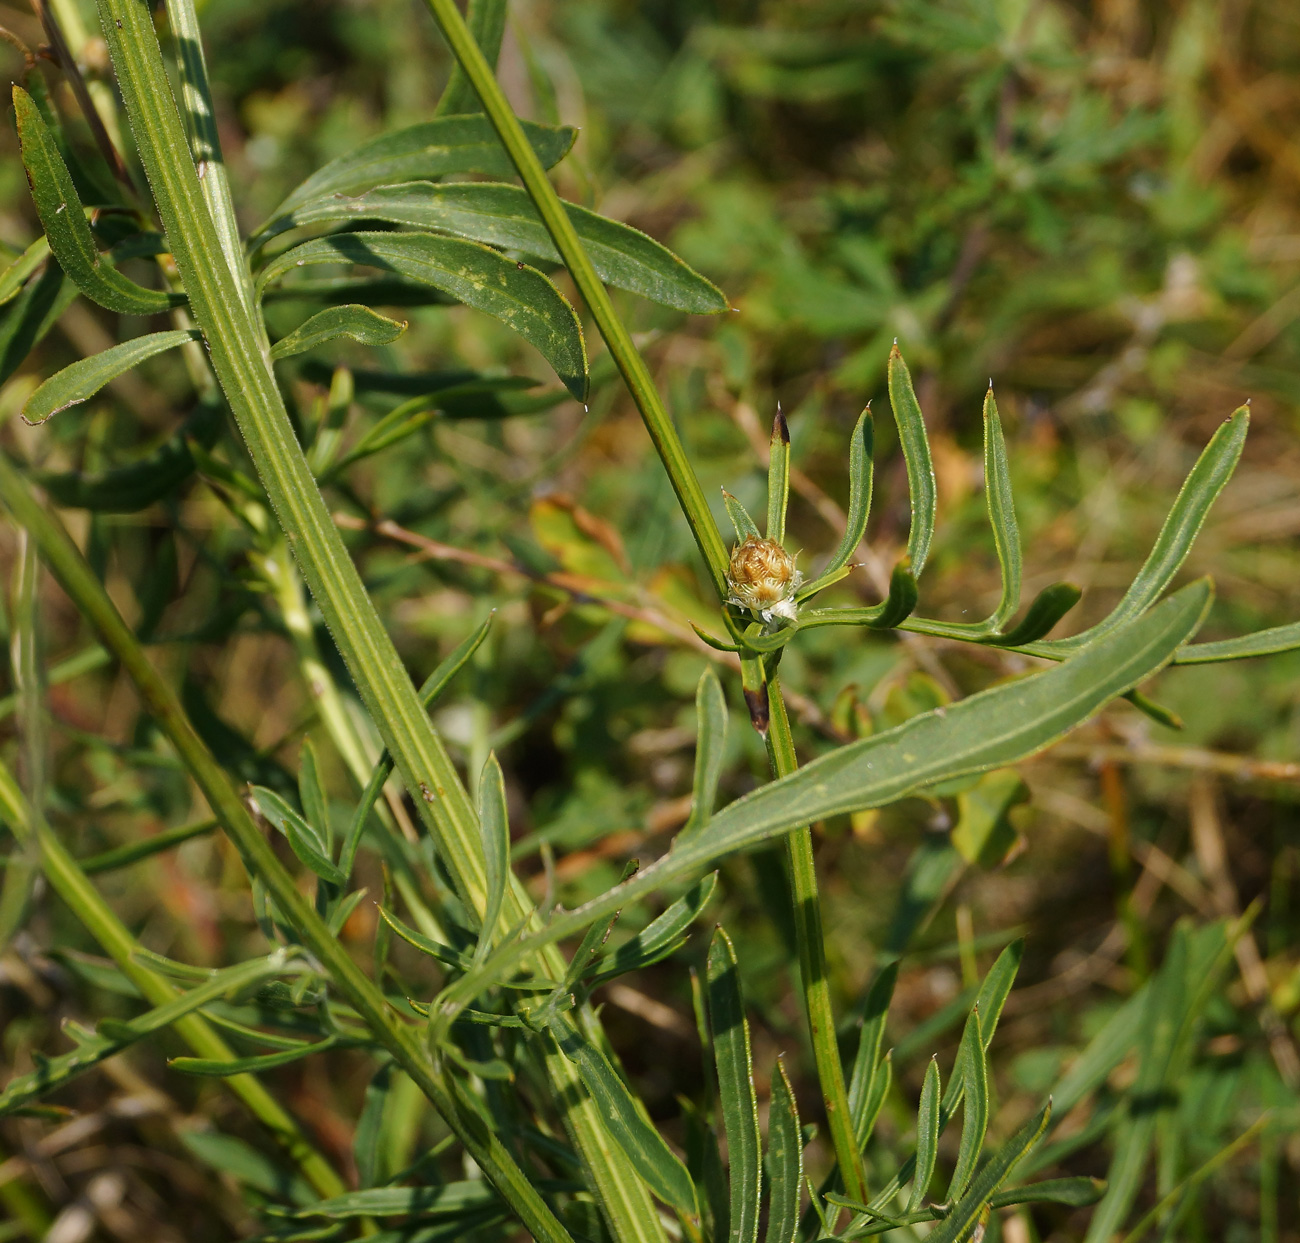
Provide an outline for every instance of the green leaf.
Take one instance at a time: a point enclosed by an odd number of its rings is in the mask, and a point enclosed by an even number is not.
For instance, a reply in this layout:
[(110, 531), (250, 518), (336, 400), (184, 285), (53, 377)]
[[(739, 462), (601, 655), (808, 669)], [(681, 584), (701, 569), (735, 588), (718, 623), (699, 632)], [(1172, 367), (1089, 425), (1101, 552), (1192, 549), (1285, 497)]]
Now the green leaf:
[(468, 964), (467, 957), (454, 948), (435, 941), (411, 928), (381, 905), (378, 909), (382, 919), (404, 941), (447, 966), (463, 970)]
[(834, 576), (846, 567), (865, 536), (872, 500), (874, 439), (874, 423), (869, 405), (862, 412), (854, 429), (849, 448), (849, 499), (846, 529), (836, 550), (818, 580), (807, 589), (809, 593), (834, 580)]
[(986, 396), (983, 410), (985, 445), (984, 465), (986, 502), (1002, 576), (1002, 594), (1000, 604), (988, 620), (989, 631), (999, 633), (1019, 607), (1022, 576), (1022, 550), (1010, 479), (1004, 434), (991, 385)]
[(222, 1077), (246, 1073), (257, 1073), (290, 1064), (310, 1055), (327, 1051), (333, 1048), (355, 1044), (335, 1037), (329, 1037), (299, 1048), (242, 1058), (226, 1059), (211, 1059), (185, 1056), (169, 1059), (168, 1066), (177, 1071), (199, 1076)]
[(540, 351), (578, 401), (586, 394), (587, 362), (581, 327), (575, 312), (546, 276), (529, 266), (511, 261), (496, 251), (476, 243), (424, 233), (344, 233), (316, 239), (289, 250), (273, 259), (259, 277), (258, 291), (287, 272), (315, 264), (360, 264), (388, 270), (406, 278), (426, 283), (502, 321)]
[(496, 977), (507, 963), (518, 961), (542, 944), (554, 942), (675, 879), (690, 876), (717, 858), (768, 840), (801, 825), (830, 816), (884, 805), (937, 782), (1017, 762), (1049, 745), (1127, 689), (1157, 672), (1200, 625), (1212, 599), (1211, 585), (1203, 579), (1184, 588), (1142, 616), (1046, 672), (997, 686), (956, 703), (915, 717), (896, 728), (844, 746), (730, 804), (714, 816), (706, 830), (674, 846), (669, 853), (625, 883), (574, 910), (554, 915), (545, 929), (512, 945), (453, 987), (467, 1005), (480, 978)]
[(130, 340), (72, 364), (41, 384), (24, 405), (21, 418), (30, 425), (38, 425), (65, 409), (85, 401), (97, 393), (111, 381), (150, 357), (191, 341), (200, 340), (201, 334), (196, 330), (175, 330), (150, 334)]
[(216, 1132), (185, 1129), (178, 1132), (182, 1145), (208, 1166), (241, 1182), (267, 1195), (279, 1196), (301, 1202), (312, 1200), (316, 1193), (300, 1176), (290, 1174), (269, 1157), (238, 1138)]
[(709, 1022), (719, 1083), (719, 1095), (728, 1150), (730, 1179), (730, 1224), (729, 1243), (752, 1243), (757, 1237), (761, 1191), (760, 1172), (761, 1155), (756, 1097), (753, 1082), (750, 1040), (734, 947), (721, 925), (716, 929), (708, 953), (707, 987)]
[(1019, 624), (1010, 631), (990, 641), (998, 646), (1017, 647), (1037, 641), (1050, 632), (1055, 626), (1078, 602), (1082, 594), (1078, 587), (1068, 582), (1057, 582), (1043, 589), (1033, 600)]
[(295, 1208), (273, 1205), (264, 1207), (268, 1214), (283, 1218), (344, 1220), (369, 1217), (408, 1216), (419, 1218), (455, 1217), (502, 1205), (499, 1196), (492, 1185), (481, 1179), (428, 1186), (368, 1188)]
[(778, 1058), (772, 1084), (769, 1118), (768, 1146), (765, 1163), (770, 1191), (768, 1218), (765, 1243), (794, 1243), (797, 1237), (803, 1173), (803, 1140), (795, 1097), (789, 1082), (782, 1059)]
[(330, 859), (330, 844), (323, 830), (311, 824), (300, 815), (278, 794), (262, 786), (254, 785), (252, 791), (262, 813), (271, 824), (285, 835), (294, 853), (304, 865), (322, 880), (340, 887), (345, 886), (347, 877)]
[(903, 556), (891, 572), (890, 591), (885, 601), (869, 608), (851, 608), (812, 610), (801, 614), (798, 625), (800, 629), (832, 625), (861, 625), (876, 629), (892, 629), (903, 625), (915, 608), (919, 593), (916, 577), (909, 557)]
[(151, 315), (184, 303), (183, 296), (145, 289), (118, 272), (100, 255), (85, 218), (83, 205), (53, 136), (30, 95), (16, 84), (12, 89), (22, 156), (34, 202), (52, 252), (66, 273), (82, 292), (105, 308), (127, 314)]
[(375, 1072), (366, 1088), (363, 1105), (356, 1126), (353, 1143), (353, 1155), (357, 1170), (358, 1182), (362, 1188), (369, 1188), (382, 1179), (380, 1161), (383, 1150), (383, 1136), (385, 1115), (395, 1080), (395, 1065), (390, 1061), (385, 1061)]
[(697, 716), (697, 730), (691, 812), (679, 836), (693, 834), (706, 824), (714, 811), (726, 750), (729, 721), (725, 696), (718, 678), (711, 667), (706, 667), (697, 686), (696, 700)]
[(1017, 1163), (1037, 1141), (1046, 1127), (1051, 1111), (1050, 1103), (1011, 1138), (982, 1168), (961, 1200), (927, 1237), (928, 1243), (958, 1243), (969, 1238), (976, 1226), (986, 1205)]
[(268, 977), (284, 973), (291, 960), (283, 950), (269, 956), (210, 973), (207, 980), (170, 1001), (132, 1020), (105, 1020), (97, 1033), (78, 1043), (78, 1047), (70, 1053), (43, 1061), (36, 1071), (11, 1079), (0, 1093), (0, 1116), (8, 1114), (57, 1089), (139, 1040), (154, 1033), (216, 1000)]
[[(476, 115), (442, 117), (377, 137), (325, 165), (295, 189), (276, 210), (272, 221), (258, 232), (263, 235), (281, 230), (284, 217), (309, 200), (335, 195), (358, 195), (377, 186), (427, 179), (456, 173), (475, 172), (501, 176), (514, 175), (514, 169), (486, 116)], [(578, 132), (570, 127), (554, 127), (522, 122), (526, 136), (546, 168), (560, 162), (571, 148)]]
[(18, 295), (27, 281), (50, 255), (48, 239), (43, 235), (34, 242), (0, 274), (0, 305), (6, 304)]
[(983, 1047), (986, 1051), (991, 1045), (1001, 1015), (1017, 975), (1023, 956), (1025, 941), (1023, 937), (1015, 940), (1004, 948), (981, 984), (974, 1006), (980, 1016), (980, 1024)]
[(767, 531), (767, 538), (784, 544), (787, 506), (789, 496), (790, 440), (788, 424), (778, 404), (770, 440), (769, 459)]
[(623, 1081), (604, 1056), (579, 1030), (566, 1014), (554, 1015), (551, 1028), (563, 1052), (576, 1067), (582, 1080), (598, 1109), (602, 1122), (654, 1194), (684, 1215), (693, 1216), (698, 1213), (695, 1188), (687, 1170), (647, 1119)]
[(218, 820), (210, 817), (203, 820), (180, 826), (78, 860), (81, 870), (88, 875), (119, 869), (178, 845), (194, 837), (211, 832), (218, 826)]
[(914, 1165), (913, 1184), (906, 1211), (910, 1213), (916, 1211), (925, 1199), (935, 1169), (940, 1131), (939, 1104), (940, 1100), (940, 1075), (936, 1058), (932, 1057), (925, 1074), (918, 1110), (916, 1152)]
[(868, 1105), (875, 1094), (874, 1087), (877, 1077), (886, 1072), (881, 1056), (887, 1014), (897, 980), (898, 964), (895, 960), (879, 971), (868, 992), (863, 1008), (863, 1018), (858, 1047), (848, 1089), (850, 1108), (859, 1150), (864, 1149), (869, 1138)]
[(1249, 408), (1243, 405), (1215, 433), (1188, 475), (1165, 521), (1149, 556), (1119, 603), (1105, 619), (1078, 635), (1037, 645), (1044, 653), (1064, 654), (1077, 651), (1147, 610), (1166, 589), (1185, 559), (1210, 509), (1234, 471), (1244, 446), (1249, 424)]
[[(340, 870), (350, 877), (367, 820), (394, 766), (391, 756), (386, 750), (381, 756), (356, 806), (345, 844), (340, 857)], [(495, 612), (489, 614), (480, 626), (448, 654), (418, 690), (418, 700), (426, 710), (432, 706), (486, 638)]]
[(323, 854), (331, 855), (333, 844), (327, 797), (324, 791), (314, 746), (308, 738), (304, 743), (300, 753), (299, 796), (304, 815), (308, 823), (316, 828)]
[(222, 400), (217, 396), (211, 400), (201, 400), (172, 436), (138, 461), (94, 473), (34, 471), (30, 474), (61, 506), (110, 513), (138, 512), (169, 494), (194, 473), (195, 465), (190, 446), (191, 441), (201, 449), (211, 448), (221, 430), (225, 416)]
[(1277, 654), (1300, 648), (1300, 621), (1228, 640), (1199, 644), (1188, 644), (1175, 655), (1172, 663), (1176, 665), (1204, 664)]
[(1059, 1204), (1071, 1207), (1086, 1207), (1099, 1201), (1106, 1192), (1107, 1184), (1105, 1180), (1088, 1177), (1070, 1177), (1045, 1181), (999, 1192), (989, 1202), (994, 1209), (1029, 1203), (1046, 1203)]
[[(344, 221), (378, 220), (448, 234), (556, 263), (561, 258), (525, 190), (509, 184), (412, 182), (398, 185), (385, 185), (353, 198), (330, 194), (308, 200), (279, 222), (276, 231), (303, 225)], [(567, 212), (600, 277), (606, 283), (689, 313), (713, 314), (727, 311), (727, 300), (717, 288), (665, 247), (640, 231), (572, 203), (564, 203)]]
[(591, 987), (623, 974), (656, 963), (683, 945), (688, 930), (710, 900), (716, 887), (717, 873), (710, 873), (694, 885), (689, 892), (669, 905), (664, 912), (641, 931), (610, 953), (597, 960), (595, 974), (588, 980)]
[[(489, 68), (495, 70), (505, 29), (508, 4), (507, 0), (468, 0), (465, 20), (474, 41), (480, 49)], [(444, 91), (434, 110), (435, 117), (482, 112), (480, 101), (462, 66), (456, 62)]]
[(408, 322), (392, 320), (362, 305), (349, 304), (328, 308), (317, 313), (271, 347), (270, 355), (273, 360), (278, 360), (305, 352), (339, 337), (347, 337), (367, 346), (387, 345), (398, 339), (406, 330)]
[(476, 964), (483, 961), (491, 947), (511, 874), (510, 867), (510, 836), (503, 773), (494, 753), (490, 753), (480, 777), (478, 796), (478, 812), (481, 842), (484, 854), (486, 891), (484, 912), (474, 958)]
[(957, 1162), (946, 1198), (950, 1202), (962, 1195), (969, 1185), (982, 1149), (989, 1122), (988, 1070), (985, 1045), (981, 1035), (980, 1011), (977, 1004), (972, 1013), (958, 1053), (958, 1070), (964, 1082), (963, 1104), (964, 1116)]
[(1031, 794), (1014, 767), (985, 773), (973, 787), (957, 794), (958, 821), (951, 834), (951, 842), (967, 862), (989, 868), (998, 866), (1016, 845), (1019, 835), (1007, 816), (1012, 808), (1029, 800)]
[(78, 295), (78, 288), (67, 278), (58, 263), (48, 263), (40, 277), (29, 282), (8, 308), (0, 322), (0, 384), (8, 380)]
[(927, 435), (922, 414), (913, 387), (910, 373), (895, 342), (888, 363), (888, 390), (907, 470), (911, 511), (911, 521), (907, 549), (914, 575), (919, 578), (925, 564), (934, 530), (936, 506), (936, 485)]
[(761, 534), (753, 520), (738, 499), (724, 487), (722, 491), (725, 508), (735, 530), (737, 541), (741, 543), (750, 538), (757, 540), (762, 538)]

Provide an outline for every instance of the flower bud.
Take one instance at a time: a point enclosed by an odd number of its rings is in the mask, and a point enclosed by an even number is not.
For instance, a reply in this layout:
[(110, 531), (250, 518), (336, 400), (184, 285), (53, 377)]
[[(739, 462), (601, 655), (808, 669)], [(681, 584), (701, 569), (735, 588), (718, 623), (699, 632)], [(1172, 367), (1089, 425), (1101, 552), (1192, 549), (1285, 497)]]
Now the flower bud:
[(734, 549), (730, 559), (728, 581), (731, 591), (730, 602), (747, 609), (769, 622), (776, 616), (794, 620), (796, 615), (793, 597), (803, 578), (796, 568), (794, 559), (777, 541), (750, 536)]

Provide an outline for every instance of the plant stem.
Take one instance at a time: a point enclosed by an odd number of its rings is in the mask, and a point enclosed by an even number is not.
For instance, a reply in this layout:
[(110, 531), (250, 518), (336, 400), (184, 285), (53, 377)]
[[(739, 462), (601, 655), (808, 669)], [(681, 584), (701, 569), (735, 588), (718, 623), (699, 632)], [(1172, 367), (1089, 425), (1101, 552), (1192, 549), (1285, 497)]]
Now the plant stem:
[(91, 622), (137, 687), (149, 712), (162, 727), (250, 871), (262, 880), (271, 896), (338, 990), (436, 1108), (470, 1154), (536, 1238), (553, 1243), (573, 1243), (569, 1235), (505, 1147), (475, 1111), (459, 1099), (461, 1093), (454, 1081), (431, 1062), (415, 1030), (399, 1020), (377, 986), (364, 974), (299, 889), (294, 878), (280, 862), (213, 755), (196, 734), (172, 688), (163, 680), (61, 524), (41, 507), (14, 466), (0, 454), (0, 497), (36, 542), (46, 562), (84, 617)]
[[(445, 749), (425, 711), (324, 502), (296, 436), (270, 366), (264, 330), (240, 295), (239, 284), (227, 263), (186, 142), (147, 7), (125, 0), (98, 0), (102, 26), (136, 142), (195, 320), (202, 330), (219, 381), (288, 543), (369, 713), (395, 762), (460, 896), (477, 913), (485, 909), (485, 872), (475, 810)], [(568, 1059), (547, 1059), (554, 1089), (596, 1189), (620, 1238), (658, 1240), (664, 1236), (647, 1192), (619, 1148), (612, 1147), (594, 1105)], [(513, 1161), (497, 1170), (483, 1168), (525, 1218), (536, 1213), (542, 1235), (565, 1234)], [(452, 1106), (443, 1081), (424, 1064), (415, 1078), (440, 1108)], [(505, 914), (517, 921), (532, 909), (525, 890), (513, 880)], [(558, 951), (548, 950), (538, 974), (563, 976), (564, 962)], [(344, 954), (349, 988), (374, 988)], [(393, 1019), (381, 1008), (377, 1035)]]
[[(21, 846), (35, 849), (48, 882), (108, 955), (148, 1001), (156, 1006), (168, 1003), (179, 995), (174, 986), (142, 965), (135, 956), (140, 947), (48, 825), (25, 798), (9, 769), (0, 763), (0, 812)], [(344, 1193), (345, 1187), (338, 1174), (302, 1133), (298, 1125), (255, 1076), (246, 1073), (225, 1077), (224, 1082), (265, 1126), (319, 1194), (327, 1198)], [(186, 1015), (172, 1026), (198, 1057), (231, 1062), (236, 1056), (200, 1014)]]
[[(584, 249), (566, 211), (453, 0), (426, 0), (430, 11), (475, 91), (587, 306), (630, 391), (666, 471), (701, 552), (720, 601), (728, 596), (726, 551), (686, 452), (660, 399), (649, 372)], [(849, 1194), (866, 1196), (836, 1041), (826, 973), (820, 913), (809, 828), (804, 827), (787, 838), (805, 1001), (815, 1058), (835, 1148)], [(793, 772), (797, 763), (778, 683), (769, 686), (774, 721), (767, 739), (777, 777)]]
[[(823, 930), (810, 826), (804, 826), (791, 832), (785, 839), (803, 998), (815, 1063), (831, 1136), (846, 1194), (865, 1203), (867, 1191), (858, 1150), (838, 1046), (825, 959)], [(777, 671), (768, 674), (770, 721), (766, 739), (770, 763), (777, 779), (793, 774), (799, 766)]]
[(519, 122), (453, 0), (425, 0), (458, 63), (474, 89), (589, 310), (633, 398), (671, 482), (720, 600), (728, 597), (726, 549), (687, 454), (656, 389), (646, 365), (616, 311), (577, 234), (565, 208), (525, 136)]

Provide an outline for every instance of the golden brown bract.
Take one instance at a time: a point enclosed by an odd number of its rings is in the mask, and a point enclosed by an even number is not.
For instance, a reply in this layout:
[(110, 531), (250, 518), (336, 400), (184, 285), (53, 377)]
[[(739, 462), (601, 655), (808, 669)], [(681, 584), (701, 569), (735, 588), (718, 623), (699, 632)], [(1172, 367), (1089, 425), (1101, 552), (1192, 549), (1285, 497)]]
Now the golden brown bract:
[(803, 578), (796, 568), (794, 559), (777, 541), (750, 536), (735, 548), (731, 554), (728, 576), (732, 602), (753, 612), (769, 622), (776, 616), (793, 620), (795, 611), (793, 596)]

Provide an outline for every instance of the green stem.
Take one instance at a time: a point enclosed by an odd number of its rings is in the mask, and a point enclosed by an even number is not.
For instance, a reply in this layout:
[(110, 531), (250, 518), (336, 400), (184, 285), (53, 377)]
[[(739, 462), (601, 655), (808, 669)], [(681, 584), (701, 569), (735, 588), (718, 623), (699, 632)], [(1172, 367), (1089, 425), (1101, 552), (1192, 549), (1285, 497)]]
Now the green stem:
[(587, 306), (633, 398), (671, 482), (720, 600), (727, 598), (727, 552), (690, 461), (647, 368), (584, 249), (569, 216), (523, 132), (519, 122), (453, 0), (425, 0), (435, 20), (478, 97)]
[(231, 840), (238, 848), (249, 871), (259, 877), (304, 944), (311, 950), (338, 990), (436, 1108), (470, 1154), (536, 1238), (554, 1243), (573, 1241), (503, 1145), (474, 1111), (459, 1100), (456, 1085), (427, 1057), (417, 1032), (399, 1020), (376, 985), (364, 974), (299, 889), (294, 878), (280, 862), (216, 760), (194, 730), (174, 691), (161, 677), (61, 524), (41, 507), (14, 466), (0, 454), (0, 497), (37, 543), (43, 558), (81, 613), (95, 627), (137, 687), (148, 711), (163, 729)]
[[(460, 896), (478, 913), (486, 908), (486, 879), (475, 811), (439, 736), (435, 732), (324, 502), (296, 436), (270, 366), (263, 330), (239, 294), (239, 283), (226, 263), (175, 106), (148, 8), (130, 0), (99, 0), (101, 23), (136, 142), (196, 322), (202, 330), (219, 381), (282, 530), (366, 707), (395, 762)], [(593, 1104), (570, 1062), (549, 1058), (548, 1070), (576, 1144), (621, 1238), (663, 1238), (652, 1204), (620, 1149), (612, 1148)], [(512, 1162), (500, 1170), (502, 1192), (524, 1215), (542, 1212), (538, 1227), (547, 1238), (564, 1233)], [(508, 895), (506, 916), (521, 918), (532, 906), (517, 881)], [(444, 1105), (451, 1105), (440, 1077), (428, 1075), (426, 1065), (416, 1080)], [(539, 974), (564, 975), (563, 957), (550, 949), (539, 966)], [(349, 986), (359, 988), (365, 979), (347, 959)]]
[[(135, 956), (140, 947), (42, 817), (36, 814), (7, 767), (0, 763), (0, 812), (21, 845), (37, 850), (41, 867), (51, 886), (118, 967), (152, 1005), (165, 1005), (179, 995), (174, 986), (142, 965)], [(257, 1078), (250, 1074), (237, 1074), (222, 1080), (266, 1127), (319, 1194), (326, 1199), (343, 1193), (345, 1188), (339, 1176)], [(198, 1057), (229, 1062), (235, 1055), (201, 1014), (190, 1014), (172, 1026)]]
[[(804, 826), (791, 832), (785, 840), (804, 1005), (816, 1067), (831, 1136), (846, 1194), (856, 1200), (865, 1202), (867, 1195), (839, 1053), (824, 950), (824, 937), (810, 826)], [(770, 720), (766, 741), (771, 768), (778, 779), (796, 772), (798, 762), (778, 675), (773, 669), (768, 677)]]

